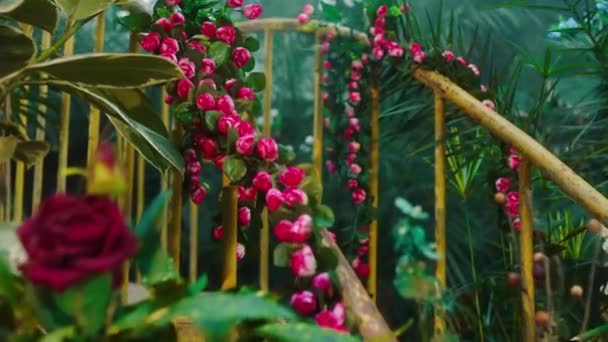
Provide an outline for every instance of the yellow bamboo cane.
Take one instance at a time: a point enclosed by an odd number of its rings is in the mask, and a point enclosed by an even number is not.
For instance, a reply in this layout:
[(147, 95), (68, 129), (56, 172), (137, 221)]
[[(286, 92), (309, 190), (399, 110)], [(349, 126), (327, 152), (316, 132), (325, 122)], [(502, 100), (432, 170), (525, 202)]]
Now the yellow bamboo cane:
[(523, 314), (522, 320), (524, 328), (524, 342), (535, 342), (535, 323), (534, 319), (535, 313), (535, 291), (533, 273), (533, 225), (530, 182), (531, 178), (531, 166), (529, 160), (525, 157), (523, 157), (518, 170), (519, 182), (520, 206), (520, 219), (521, 223), (520, 240), (520, 258), (522, 278), (521, 286)]
[(223, 190), (222, 198), (223, 206), (223, 256), (222, 279), (222, 283), (221, 288), (224, 290), (235, 288), (237, 285), (237, 235), (238, 223), (237, 219), (238, 203), (238, 188), (235, 186), (226, 186)]
[[(271, 121), (273, 74), (272, 66), (273, 64), (273, 42), (274, 34), (271, 29), (266, 29), (264, 38), (265, 50), (265, 64), (266, 86), (264, 94), (263, 130), (264, 137), (271, 137)], [(270, 234), (268, 216), (268, 212), (265, 208), (262, 214), (262, 226), (260, 242), (260, 289), (264, 291), (269, 291), (269, 262)]]
[[(165, 207), (162, 212), (160, 220), (161, 245), (167, 250), (168, 244), (168, 207)], [(161, 98), (161, 118), (163, 122), (166, 127), (170, 127), (170, 119), (169, 115), (170, 111), (169, 105), (163, 100), (167, 94), (166, 89), (162, 87)], [(161, 191), (166, 191), (169, 187), (169, 174), (161, 174)]]
[[(437, 261), (436, 268), (436, 277), (439, 283), (439, 287), (442, 289), (446, 287), (446, 265), (447, 251), (446, 244), (447, 240), (446, 235), (446, 181), (445, 158), (445, 104), (439, 93), (435, 91), (435, 138), (436, 142), (435, 153), (435, 238), (437, 246), (437, 251), (440, 257)], [(435, 334), (440, 337), (445, 330), (444, 313), (437, 311), (435, 314)]]
[[(89, 121), (87, 164), (90, 164), (95, 154), (99, 144), (100, 124), (100, 113), (99, 109), (91, 106), (90, 110)], [(96, 21), (95, 41), (94, 52), (98, 53), (103, 51), (105, 35), (105, 24), (106, 12), (104, 11), (97, 16)]]
[[(182, 191), (183, 177), (179, 171), (174, 169), (172, 172), (172, 188), (173, 192), (170, 207), (170, 229), (167, 233), (168, 252), (173, 259), (177, 270), (179, 273), (180, 266), (181, 244), (181, 232), (182, 206), (183, 202), (182, 195)], [(183, 129), (179, 123), (175, 122), (174, 124), (173, 139), (174, 144), (179, 145), (181, 142), (183, 133)]]
[[(369, 187), (369, 194), (372, 198), (372, 206), (378, 209), (379, 201), (379, 128), (380, 94), (378, 80), (378, 70), (374, 68), (372, 77), (371, 100), (370, 123), (371, 128), (370, 141), (370, 164)], [(369, 229), (369, 265), (370, 269), (368, 283), (368, 290), (372, 299), (376, 302), (377, 290), (377, 271), (378, 241), (378, 220), (374, 219), (370, 224)]]
[[(71, 98), (68, 93), (63, 93), (61, 103), (59, 119), (60, 119), (59, 128), (59, 154), (58, 159), (57, 192), (66, 192), (66, 176), (64, 172), (68, 165), (69, 142)], [(74, 37), (70, 37), (66, 42), (64, 46), (64, 55), (69, 56), (73, 55), (74, 47)]]
[(190, 281), (194, 283), (197, 279), (198, 273), (198, 231), (199, 213), (199, 209), (198, 205), (189, 200), (190, 204), (190, 233), (189, 237), (190, 241), (190, 249), (189, 253), (190, 259), (189, 265), (190, 277)]
[[(32, 204), (32, 212), (36, 211), (40, 203), (42, 196), (43, 177), (44, 163), (44, 159), (41, 159), (34, 167), (33, 185)], [(36, 131), (36, 140), (41, 141), (45, 139), (46, 133), (45, 135), (46, 120), (44, 116), (47, 110), (47, 106), (41, 102), (38, 107), (38, 109), (41, 114), (39, 117), (39, 126)], [(42, 40), (41, 45), (42, 49), (46, 49), (50, 47), (51, 41), (51, 33), (44, 31), (42, 33)], [(44, 85), (40, 85), (40, 97), (44, 99), (48, 97), (48, 86)]]
[(320, 182), (322, 182), (323, 176), (323, 103), (321, 99), (321, 77), (322, 69), (321, 71), (322, 59), (323, 57), (320, 50), (320, 47), (322, 36), (320, 32), (316, 33), (315, 45), (316, 49), (315, 56), (314, 85), (314, 100), (313, 123), (313, 163)]
[[(2, 183), (3, 181), (3, 189), (6, 194), (6, 198), (2, 199), (3, 205), (3, 213), (2, 222), (11, 221), (11, 216), (10, 218), (11, 210), (12, 195), (11, 174), (11, 161), (7, 161), (2, 163), (2, 171), (1, 175), (3, 176)], [(10, 93), (5, 99), (4, 119), (7, 120), (12, 116), (12, 109), (11, 104)]]

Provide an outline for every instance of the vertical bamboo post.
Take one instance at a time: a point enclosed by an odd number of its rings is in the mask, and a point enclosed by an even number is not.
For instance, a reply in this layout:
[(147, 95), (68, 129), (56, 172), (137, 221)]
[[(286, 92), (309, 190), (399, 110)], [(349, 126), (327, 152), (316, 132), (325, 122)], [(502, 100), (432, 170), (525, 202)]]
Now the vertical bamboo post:
[[(172, 171), (172, 187), (173, 193), (170, 206), (170, 222), (169, 229), (167, 232), (167, 239), (169, 255), (173, 258), (178, 273), (180, 269), (181, 241), (181, 231), (182, 207), (183, 203), (182, 192), (183, 177), (179, 170), (173, 169)], [(183, 130), (180, 124), (174, 121), (173, 140), (174, 144), (178, 146), (181, 142), (183, 134)]]
[[(1, 167), (2, 173), (0, 173), (3, 177), (2, 181), (3, 183), (3, 188), (6, 193), (6, 197), (3, 201), (3, 215), (2, 219), (4, 223), (12, 220), (10, 216), (11, 212), (12, 187), (11, 180), (11, 161), (7, 161), (2, 163)], [(4, 119), (8, 121), (12, 114), (10, 94), (4, 99)]]
[[(273, 72), (272, 68), (273, 62), (273, 41), (274, 35), (272, 29), (266, 29), (264, 32), (265, 56), (265, 64), (266, 86), (264, 93), (263, 131), (265, 137), (271, 137), (271, 119), (273, 80)], [(260, 233), (260, 277), (259, 284), (262, 291), (269, 291), (269, 262), (270, 234), (268, 214), (267, 208), (262, 213), (262, 229)]]
[[(378, 209), (379, 201), (379, 125), (380, 99), (378, 79), (378, 69), (374, 68), (372, 77), (371, 100), (370, 123), (371, 128), (370, 143), (370, 165), (369, 188), (369, 194), (372, 198), (372, 206)], [(378, 237), (378, 220), (374, 219), (370, 224), (369, 229), (369, 265), (370, 269), (368, 281), (368, 290), (373, 301), (376, 302), (377, 290), (377, 277)]]
[(321, 75), (322, 55), (320, 50), (320, 46), (322, 38), (321, 32), (320, 31), (316, 33), (315, 46), (315, 58), (314, 81), (314, 100), (313, 123), (313, 136), (314, 140), (313, 145), (313, 163), (317, 172), (320, 181), (322, 184), (323, 174), (323, 103), (321, 99)]
[[(163, 248), (167, 249), (168, 245), (168, 207), (164, 207), (162, 212), (160, 220), (160, 226), (161, 244)], [(165, 126), (169, 128), (171, 124), (170, 121), (170, 109), (168, 104), (164, 100), (167, 94), (166, 88), (162, 88), (161, 95), (161, 118)], [(169, 187), (169, 174), (161, 174), (161, 190), (162, 192), (166, 191)]]
[(521, 290), (522, 292), (522, 299), (523, 315), (522, 319), (524, 331), (523, 341), (527, 342), (531, 342), (535, 341), (535, 291), (533, 273), (533, 225), (530, 182), (531, 180), (531, 165), (529, 159), (523, 155), (518, 171), (520, 202), (520, 219), (521, 223), (520, 240), (520, 258), (522, 278)]
[[(89, 121), (88, 136), (88, 141), (87, 164), (90, 164), (95, 154), (99, 144), (100, 118), (100, 112), (98, 108), (91, 106), (90, 109)], [(102, 11), (96, 18), (95, 42), (94, 51), (96, 53), (102, 52), (104, 47), (105, 31), (105, 24), (106, 12)]]
[[(137, 184), (136, 207), (136, 217), (135, 222), (139, 222), (143, 214), (145, 206), (145, 159), (142, 154), (137, 154)], [(141, 284), (141, 274), (138, 270), (137, 275), (137, 282)]]
[[(44, 159), (41, 159), (34, 167), (32, 203), (32, 212), (35, 212), (39, 206), (42, 196), (43, 177), (44, 163)], [(36, 131), (36, 140), (41, 141), (45, 140), (45, 136), (46, 120), (44, 116), (40, 114), (39, 119), (39, 126)], [(42, 40), (41, 45), (42, 49), (46, 49), (50, 47), (51, 41), (51, 33), (44, 31), (42, 33)], [(40, 85), (40, 97), (44, 99), (48, 97), (48, 86), (44, 85)], [(46, 113), (48, 107), (44, 104), (40, 102), (38, 109), (40, 113)]]
[[(435, 230), (435, 238), (437, 246), (437, 250), (440, 257), (437, 261), (436, 268), (436, 277), (439, 283), (439, 287), (443, 290), (446, 286), (446, 262), (447, 258), (446, 237), (446, 198), (445, 141), (445, 103), (439, 92), (435, 91), (434, 94), (435, 113), (434, 111), (435, 133)], [(435, 334), (439, 336), (445, 331), (444, 313), (435, 311)]]
[(198, 233), (199, 211), (199, 206), (190, 200), (190, 233), (189, 238), (190, 242), (189, 259), (189, 263), (190, 281), (194, 283), (197, 279), (198, 273)]
[(221, 288), (224, 290), (235, 288), (237, 285), (237, 235), (238, 223), (237, 219), (238, 201), (238, 188), (235, 186), (225, 186), (223, 189), (222, 199), (223, 207), (223, 225), (224, 229), (223, 234), (223, 256), (222, 279), (222, 283)]
[[(57, 192), (66, 192), (66, 176), (63, 171), (67, 168), (68, 161), (69, 143), (70, 120), (71, 98), (69, 94), (63, 92), (61, 102), (59, 120), (59, 148), (57, 182)], [(74, 38), (72, 35), (66, 42), (64, 46), (64, 56), (69, 56), (73, 55), (74, 47)]]

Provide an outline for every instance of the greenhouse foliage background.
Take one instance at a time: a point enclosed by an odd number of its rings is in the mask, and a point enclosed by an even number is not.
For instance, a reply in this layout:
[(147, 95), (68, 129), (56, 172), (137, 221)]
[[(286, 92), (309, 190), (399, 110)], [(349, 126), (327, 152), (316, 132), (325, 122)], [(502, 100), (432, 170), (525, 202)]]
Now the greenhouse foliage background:
[[(585, 3), (590, 3), (600, 11), (608, 12), (607, 2), (549, 0), (545, 1), (446, 0), (442, 1), (411, 1), (412, 10), (421, 15), (422, 34), (429, 37), (443, 22), (443, 31), (452, 17), (462, 29), (462, 46), (470, 48), (469, 60), (476, 61), (486, 81), (512, 102), (499, 104), (508, 120), (526, 126), (527, 131), (603, 193), (607, 193), (606, 139), (608, 104), (608, 49), (605, 43), (595, 52), (604, 57), (598, 60), (576, 47), (588, 42), (583, 38), (565, 41), (550, 32), (553, 27), (566, 28), (579, 22), (566, 12), (551, 9), (564, 3), (577, 3), (579, 11), (585, 11)], [(504, 215), (493, 201), (495, 182), (505, 167), (498, 144), (482, 129), (460, 118), (451, 107), (447, 118), (459, 148), (452, 153), (456, 164), (448, 178), (448, 277), (451, 291), (444, 304), (459, 316), (464, 339), (475, 336), (474, 292), (481, 292), (487, 340), (507, 341), (512, 333), (504, 328), (518, 319), (508, 307), (519, 300), (518, 292), (509, 285), (509, 256), (505, 247), (508, 237)], [(432, 94), (406, 77), (382, 76), (381, 126), (380, 205), (376, 214), (380, 223), (378, 290), (377, 305), (390, 326), (395, 329), (415, 323), (417, 314), (433, 315), (415, 302), (403, 298), (396, 287), (395, 269), (401, 253), (395, 249), (395, 233), (405, 222), (404, 213), (394, 205), (401, 197), (429, 212), (433, 213), (433, 149)], [(310, 35), (287, 32), (275, 34), (273, 73), (273, 135), (280, 143), (293, 146), (299, 162), (309, 162), (312, 151), (314, 40)], [(587, 291), (591, 262), (594, 258), (594, 239), (589, 236), (567, 244), (564, 251), (555, 249), (558, 242), (586, 223), (587, 214), (561, 193), (554, 185), (535, 174), (534, 202), (537, 215), (534, 222), (539, 235), (546, 236), (546, 252), (562, 253), (565, 280), (560, 289), (565, 295), (573, 285), (580, 285)], [(326, 174), (324, 200), (336, 213), (335, 233), (345, 254), (353, 256), (358, 246), (356, 240), (357, 222), (353, 223), (354, 208), (349, 194), (335, 178)], [(127, 13), (122, 9), (112, 8), (106, 17), (105, 51), (125, 52), (130, 33), (117, 19)], [(581, 301), (566, 295), (556, 304), (568, 323), (560, 326), (562, 336), (575, 336), (583, 319)], [(200, 235), (199, 273), (216, 273), (220, 271), (219, 247), (208, 233)], [(339, 8), (338, 23), (356, 29), (364, 29), (361, 12), (362, 0), (322, 0)], [(310, 0), (260, 0), (265, 9), (262, 18), (279, 17), (295, 18)], [(608, 273), (600, 266), (592, 283), (594, 296), (588, 327), (602, 325), (604, 296), (601, 288), (608, 280)], [(71, 132), (73, 141), (86, 141), (87, 105), (73, 98)], [(212, 200), (200, 205), (201, 233), (213, 230), (213, 218), (220, 213)], [(257, 285), (257, 262), (252, 256), (239, 267), (240, 284)], [(77, 35), (76, 53), (93, 51), (94, 26), (90, 22)], [(159, 175), (150, 168), (146, 188), (151, 200), (159, 189)], [(281, 286), (288, 274), (275, 267), (271, 272), (271, 288)], [(403, 340), (426, 339), (423, 327), (407, 329)], [(45, 163), (45, 173), (53, 180), (57, 156), (52, 152)], [(86, 144), (70, 144), (70, 155), (86, 156)], [(50, 119), (49, 134), (51, 146), (56, 147), (57, 128)], [(221, 178), (212, 180), (210, 198), (216, 198), (219, 193)], [(263, 70), (265, 53), (260, 49), (254, 54), (258, 69)], [(432, 241), (433, 228), (432, 218), (420, 222)], [(477, 261), (471, 266), (469, 232), (473, 230), (472, 246)], [(69, 160), (74, 165), (85, 164), (84, 160)], [(598, 256), (604, 266), (605, 251)], [(69, 183), (71, 190), (76, 190), (79, 184)], [(182, 236), (185, 244), (188, 236), (186, 231)], [(50, 181), (47, 189), (55, 189)]]

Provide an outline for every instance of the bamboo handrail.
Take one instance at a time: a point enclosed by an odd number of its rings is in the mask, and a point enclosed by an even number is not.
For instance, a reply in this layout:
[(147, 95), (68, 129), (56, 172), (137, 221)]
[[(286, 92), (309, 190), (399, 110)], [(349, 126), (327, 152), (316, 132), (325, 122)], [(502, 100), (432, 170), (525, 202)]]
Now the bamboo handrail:
[(520, 220), (521, 224), (520, 241), (521, 285), (521, 290), (523, 314), (522, 320), (524, 329), (523, 341), (528, 342), (535, 342), (535, 336), (535, 287), (533, 273), (533, 224), (532, 207), (531, 203), (532, 197), (530, 186), (531, 178), (531, 166), (528, 159), (524, 157), (521, 162), (518, 170), (520, 205)]
[(365, 44), (370, 44), (366, 34), (341, 25), (314, 20), (305, 25), (300, 24), (296, 18), (265, 18), (264, 19), (260, 19), (236, 23), (239, 29), (245, 32), (255, 32), (267, 30), (276, 31), (295, 31), (303, 33), (315, 34), (319, 34), (323, 35), (330, 28), (335, 31), (341, 36), (351, 37)]
[[(435, 184), (434, 188), (435, 196), (435, 238), (437, 246), (437, 252), (440, 256), (436, 264), (436, 277), (441, 289), (445, 288), (447, 284), (447, 277), (446, 273), (447, 267), (447, 248), (446, 225), (446, 158), (445, 137), (446, 133), (445, 128), (445, 102), (438, 92), (434, 93), (434, 105), (435, 139), (436, 143), (435, 150)], [(440, 337), (445, 329), (444, 312), (440, 311), (435, 311), (435, 334)]]
[(594, 188), (559, 159), (529, 135), (496, 112), (488, 108), (480, 101), (451, 81), (437, 72), (418, 68), (413, 71), (414, 77), (430, 88), (437, 91), (444, 98), (463, 110), (463, 113), (484, 127), (500, 140), (516, 148), (519, 153), (528, 158), (530, 162), (541, 170), (546, 177), (556, 183), (572, 200), (585, 209), (604, 224), (608, 226), (608, 199)]

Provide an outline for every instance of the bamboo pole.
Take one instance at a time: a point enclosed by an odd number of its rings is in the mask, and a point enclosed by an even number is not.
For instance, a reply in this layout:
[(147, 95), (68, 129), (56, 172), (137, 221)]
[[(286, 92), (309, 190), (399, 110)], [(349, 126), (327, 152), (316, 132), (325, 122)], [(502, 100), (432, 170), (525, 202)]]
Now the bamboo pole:
[(321, 77), (322, 69), (321, 71), (322, 59), (323, 57), (320, 50), (320, 46), (322, 38), (321, 34), (317, 33), (315, 41), (315, 46), (316, 50), (315, 55), (314, 84), (313, 134), (314, 139), (313, 146), (313, 162), (320, 181), (322, 184), (323, 176), (323, 103), (321, 99)]
[[(160, 220), (160, 224), (161, 246), (167, 250), (168, 244), (168, 207), (164, 207), (162, 212)], [(163, 122), (166, 127), (170, 127), (170, 119), (169, 115), (170, 111), (169, 105), (163, 100), (167, 94), (166, 88), (162, 88), (161, 95), (161, 118)], [(161, 174), (161, 190), (162, 192), (166, 191), (169, 187), (169, 174)]]
[[(100, 124), (100, 110), (92, 106), (90, 108), (88, 137), (88, 143), (87, 164), (91, 163), (94, 157), (99, 144)], [(102, 11), (96, 18), (95, 44), (94, 51), (96, 53), (102, 52), (104, 48), (105, 30), (105, 25), (106, 11)]]
[[(178, 170), (172, 169), (172, 188), (173, 192), (170, 207), (170, 224), (169, 229), (167, 232), (167, 241), (169, 254), (173, 259), (178, 273), (180, 269), (181, 243), (181, 229), (182, 209), (183, 201), (182, 194), (183, 176)], [(173, 139), (174, 144), (177, 146), (181, 143), (183, 132), (182, 126), (175, 122), (174, 124)]]
[[(2, 211), (2, 222), (6, 222), (11, 221), (10, 213), (11, 213), (12, 186), (11, 183), (11, 164), (10, 160), (5, 162), (1, 163), (1, 168), (2, 172), (0, 173), (3, 177), (2, 181), (3, 185), (2, 187), (5, 192), (6, 198), (2, 199), (3, 210)], [(4, 120), (10, 120), (12, 113), (10, 94), (4, 99)]]
[[(57, 182), (57, 192), (66, 192), (66, 176), (64, 172), (68, 165), (69, 140), (70, 122), (71, 98), (68, 93), (63, 93), (62, 96), (59, 119), (60, 117), (59, 130), (59, 148)], [(64, 56), (69, 56), (73, 55), (74, 49), (74, 37), (70, 37), (66, 42), (64, 46)]]
[[(435, 124), (435, 223), (435, 238), (437, 246), (437, 251), (440, 257), (437, 261), (436, 268), (436, 276), (439, 286), (443, 290), (446, 286), (447, 282), (446, 273), (447, 250), (446, 245), (447, 240), (446, 235), (446, 179), (445, 156), (446, 152), (445, 147), (445, 103), (438, 92), (435, 92), (435, 116), (434, 120)], [(435, 336), (441, 336), (445, 330), (444, 313), (438, 309), (435, 313)]]
[(366, 34), (362, 32), (354, 30), (352, 28), (321, 21), (313, 20), (306, 25), (301, 25), (296, 18), (265, 18), (263, 19), (251, 20), (237, 23), (239, 29), (245, 32), (254, 32), (263, 31), (267, 29), (277, 32), (282, 31), (295, 31), (303, 33), (319, 33), (322, 37), (329, 29), (334, 30), (342, 37), (350, 37), (365, 44), (370, 44)]
[[(39, 206), (42, 196), (43, 177), (44, 165), (44, 158), (34, 165), (33, 185), (32, 202), (32, 212), (35, 212)], [(36, 140), (44, 142), (46, 134), (45, 130), (46, 126), (46, 119), (42, 114), (39, 118), (39, 126), (36, 131)], [(42, 49), (46, 49), (50, 47), (51, 41), (51, 33), (44, 31), (42, 33), (42, 40), (41, 45)], [(48, 94), (48, 85), (41, 85), (39, 90), (41, 98), (47, 98)], [(40, 102), (38, 109), (40, 113), (46, 113), (48, 107), (44, 104)]]
[[(369, 187), (369, 195), (372, 199), (372, 205), (375, 209), (379, 207), (379, 125), (380, 99), (378, 79), (378, 70), (374, 68), (372, 77), (371, 100), (370, 123), (371, 128), (370, 141), (370, 164)], [(375, 302), (377, 295), (378, 239), (378, 220), (374, 219), (369, 226), (369, 265), (370, 269), (368, 281), (368, 290), (372, 298)]]
[(222, 279), (221, 290), (234, 289), (237, 285), (237, 234), (238, 224), (237, 220), (238, 202), (238, 188), (235, 186), (227, 186), (223, 188), (222, 200), (223, 204), (223, 256)]
[(421, 69), (415, 69), (412, 74), (421, 82), (430, 88), (438, 91), (442, 97), (448, 100), (464, 111), (466, 115), (484, 127), (502, 141), (514, 147), (534, 165), (540, 169), (547, 178), (555, 182), (563, 192), (569, 196), (579, 205), (585, 209), (593, 216), (598, 218), (603, 224), (608, 225), (608, 199), (605, 197), (554, 155), (534, 139), (494, 111), (489, 109), (478, 100), (461, 88), (437, 72)]
[(199, 213), (199, 209), (198, 205), (189, 200), (190, 204), (190, 234), (189, 238), (190, 240), (189, 263), (190, 281), (194, 283), (197, 279), (198, 273), (198, 233)]
[[(272, 29), (266, 29), (264, 33), (266, 87), (264, 91), (263, 133), (265, 137), (271, 137), (271, 116), (273, 81), (273, 41), (274, 35)], [(270, 233), (268, 213), (266, 208), (262, 213), (262, 229), (260, 233), (260, 275), (259, 284), (262, 291), (269, 291), (269, 265)]]
[(520, 219), (521, 223), (520, 240), (520, 258), (522, 278), (521, 288), (522, 298), (523, 316), (522, 320), (524, 328), (524, 342), (535, 342), (535, 291), (533, 273), (533, 224), (530, 181), (531, 181), (531, 166), (528, 159), (524, 156), (520, 164), (518, 172), (520, 201)]

